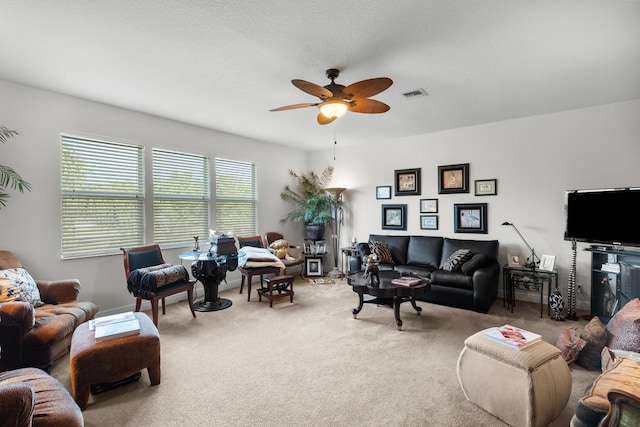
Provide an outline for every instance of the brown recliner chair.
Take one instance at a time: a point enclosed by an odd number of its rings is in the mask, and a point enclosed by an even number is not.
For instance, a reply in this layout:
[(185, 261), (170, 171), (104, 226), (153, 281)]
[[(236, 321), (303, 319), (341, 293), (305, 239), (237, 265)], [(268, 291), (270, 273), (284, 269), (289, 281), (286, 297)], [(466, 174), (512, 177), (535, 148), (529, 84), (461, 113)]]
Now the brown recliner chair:
[[(0, 303), (0, 347), (2, 351), (0, 358), (0, 371), (30, 366), (49, 370), (55, 360), (69, 352), (73, 332), (82, 323), (94, 318), (98, 310), (98, 306), (92, 302), (77, 301), (81, 285), (77, 279), (67, 280), (35, 280), (44, 306), (34, 307), (28, 302), (16, 301)], [(11, 251), (0, 251), (0, 270), (22, 268), (20, 261)]]
[[(304, 259), (301, 252), (300, 246), (297, 246), (289, 244), (288, 247), (291, 258), (282, 258), (281, 260), (285, 266), (285, 270), (284, 274), (290, 274), (290, 270), (297, 268), (299, 268), (300, 272), (300, 277), (304, 278), (303, 277), (304, 267)], [(266, 241), (268, 247), (273, 243), (279, 240), (286, 240), (282, 234), (278, 232), (267, 232), (265, 236)]]
[(60, 382), (43, 371), (36, 368), (23, 368), (0, 373), (0, 427), (22, 427), (41, 426), (80, 427), (84, 425), (82, 412), (68, 392)]

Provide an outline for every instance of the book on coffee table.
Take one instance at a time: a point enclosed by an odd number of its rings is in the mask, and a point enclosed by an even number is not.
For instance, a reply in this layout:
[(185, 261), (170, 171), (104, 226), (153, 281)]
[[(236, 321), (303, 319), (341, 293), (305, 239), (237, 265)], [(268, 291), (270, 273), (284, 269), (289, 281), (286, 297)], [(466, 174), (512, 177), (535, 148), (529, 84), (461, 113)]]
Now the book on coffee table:
[(396, 285), (405, 286), (414, 286), (419, 284), (422, 283), (422, 279), (413, 277), (399, 277), (401, 278), (396, 278), (391, 280), (391, 283)]
[(95, 341), (105, 341), (117, 338), (140, 334), (140, 328), (139, 321), (134, 318), (133, 320), (129, 320), (103, 325), (96, 326), (95, 333)]
[(485, 331), (485, 335), (489, 338), (495, 341), (516, 349), (520, 350), (538, 342), (542, 340), (540, 335), (523, 329), (509, 325), (502, 325), (504, 326), (490, 328)]

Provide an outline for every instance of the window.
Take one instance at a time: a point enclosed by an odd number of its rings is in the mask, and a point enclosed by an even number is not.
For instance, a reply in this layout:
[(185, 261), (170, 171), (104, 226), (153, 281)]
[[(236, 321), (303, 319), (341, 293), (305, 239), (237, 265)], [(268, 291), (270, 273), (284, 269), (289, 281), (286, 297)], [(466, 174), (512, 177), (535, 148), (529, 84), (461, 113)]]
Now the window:
[(61, 134), (61, 152), (62, 258), (71, 258), (117, 252), (120, 247), (141, 245), (144, 241), (144, 172), (143, 147), (139, 146), (104, 141)]
[(209, 235), (210, 177), (210, 163), (207, 157), (157, 149), (153, 149), (153, 200), (154, 242), (159, 243), (184, 243), (191, 240), (194, 236), (205, 237), (201, 240), (208, 241)]
[(216, 186), (216, 234), (232, 232), (237, 236), (248, 236), (257, 234), (257, 182), (255, 165), (249, 163), (215, 158)]

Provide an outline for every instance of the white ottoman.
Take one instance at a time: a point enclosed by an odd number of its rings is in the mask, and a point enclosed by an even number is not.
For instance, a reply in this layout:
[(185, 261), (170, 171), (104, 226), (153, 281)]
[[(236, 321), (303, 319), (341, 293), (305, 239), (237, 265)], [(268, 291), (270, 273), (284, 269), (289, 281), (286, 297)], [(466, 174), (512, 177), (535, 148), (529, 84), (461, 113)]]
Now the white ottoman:
[(467, 399), (508, 424), (516, 426), (546, 426), (562, 412), (566, 405), (570, 396), (572, 381), (570, 371), (559, 350), (554, 346), (542, 341), (521, 350), (514, 349), (490, 339), (484, 335), (483, 330), (465, 339), (465, 346), (459, 356), (457, 367), (457, 373), (460, 384)]

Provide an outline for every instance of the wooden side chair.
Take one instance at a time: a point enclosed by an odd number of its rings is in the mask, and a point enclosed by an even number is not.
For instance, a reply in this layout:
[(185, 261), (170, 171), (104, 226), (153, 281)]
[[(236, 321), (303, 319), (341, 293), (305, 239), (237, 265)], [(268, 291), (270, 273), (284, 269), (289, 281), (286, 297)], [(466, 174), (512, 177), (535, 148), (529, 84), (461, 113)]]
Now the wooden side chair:
[[(151, 302), (153, 322), (156, 327), (158, 326), (158, 301), (162, 299), (162, 313), (165, 314), (165, 299), (166, 297), (186, 291), (190, 309), (194, 318), (196, 317), (193, 301), (193, 290), (196, 280), (191, 280), (187, 273), (187, 278), (158, 288), (148, 289), (128, 285), (129, 290), (136, 298), (136, 304), (135, 311), (139, 313), (141, 305), (143, 299)], [(135, 247), (121, 248), (123, 255), (125, 273), (128, 283), (131, 272), (140, 269), (165, 264), (161, 250), (157, 244)]]
[[(250, 268), (242, 267), (237, 267), (242, 276), (241, 279), (240, 295), (242, 293), (245, 281), (247, 278), (248, 286), (248, 290), (247, 301), (250, 301), (252, 281), (253, 276), (259, 276), (261, 286), (264, 280), (264, 276), (268, 274), (276, 275), (280, 274), (280, 268), (273, 266), (267, 266), (263, 267), (254, 267)], [(237, 237), (238, 243), (240, 247), (249, 246), (260, 248), (264, 248), (262, 237), (258, 235), (255, 236)]]
[[(300, 277), (303, 278), (304, 266), (304, 257), (302, 256), (302, 252), (299, 246), (289, 244), (287, 249), (293, 250), (288, 253), (295, 259), (287, 259), (285, 258), (281, 260), (285, 266), (285, 275), (290, 274), (290, 270), (294, 269), (299, 268), (300, 272)], [(286, 240), (282, 234), (278, 232), (267, 232), (265, 236), (267, 247), (268, 247), (273, 243), (278, 240)]]

